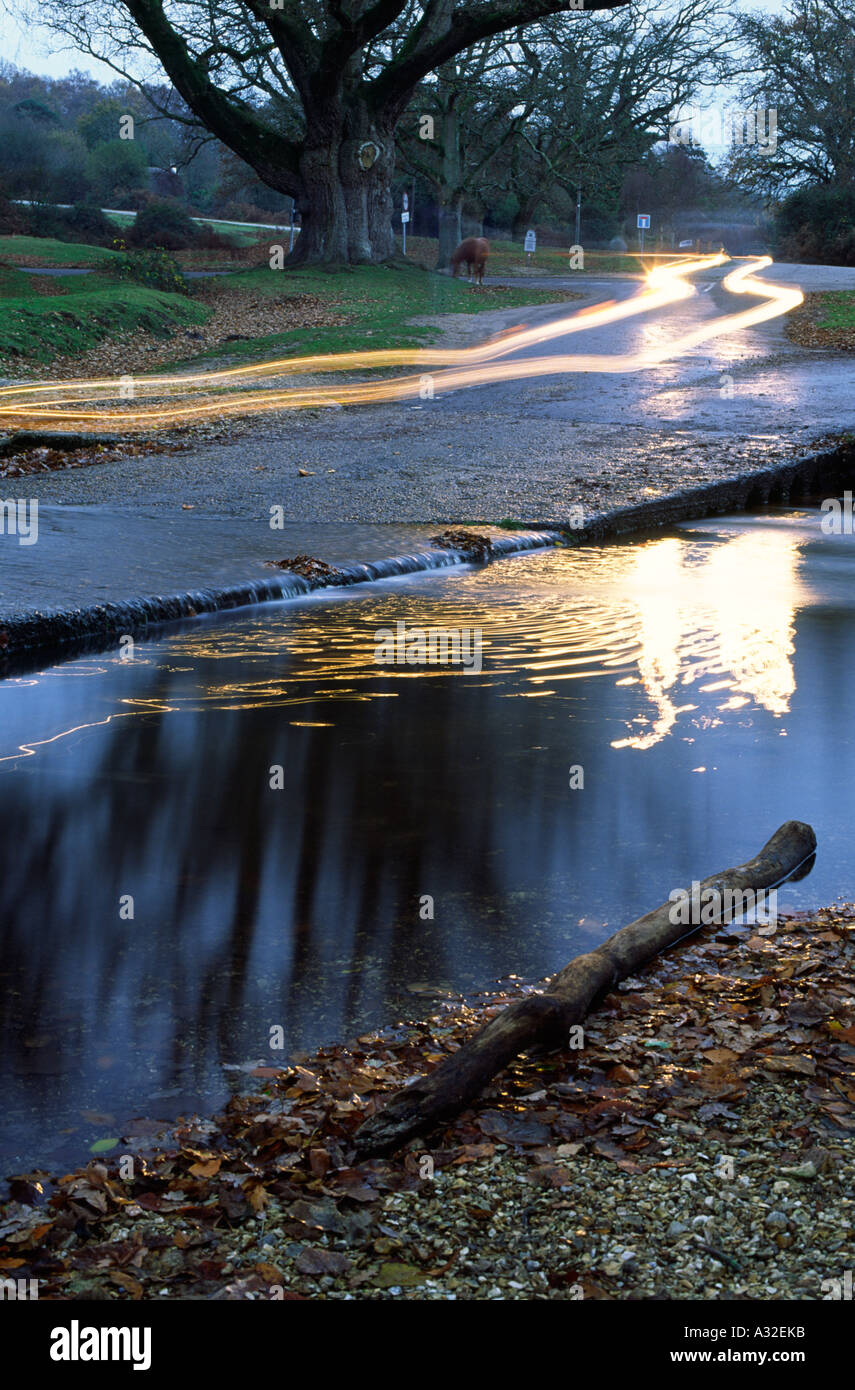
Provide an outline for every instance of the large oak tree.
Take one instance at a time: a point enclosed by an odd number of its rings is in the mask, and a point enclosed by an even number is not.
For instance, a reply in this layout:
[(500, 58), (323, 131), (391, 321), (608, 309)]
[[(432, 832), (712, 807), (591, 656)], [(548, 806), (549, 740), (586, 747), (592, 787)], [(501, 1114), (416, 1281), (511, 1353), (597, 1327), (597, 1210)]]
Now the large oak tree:
[(819, 185), (853, 188), (855, 178), (855, 0), (788, 0), (781, 15), (748, 14), (740, 17), (739, 28), (745, 46), (743, 95), (748, 108), (763, 111), (761, 130), (771, 121), (768, 113), (775, 112), (776, 132), (774, 141), (736, 143), (730, 154), (731, 174), (747, 187), (778, 196), (800, 186)]
[[(57, 0), (34, 15), (66, 35), (80, 48), (109, 62), (117, 71), (138, 81), (147, 60), (155, 59), (194, 118), (250, 165), (267, 185), (298, 200), (303, 228), (294, 253), (298, 260), (346, 263), (380, 262), (393, 254), (391, 182), (395, 164), (395, 126), (421, 81), (464, 50), (485, 39), (582, 6), (579, 0), (326, 0)], [(626, 0), (584, 0), (586, 11), (618, 9)]]

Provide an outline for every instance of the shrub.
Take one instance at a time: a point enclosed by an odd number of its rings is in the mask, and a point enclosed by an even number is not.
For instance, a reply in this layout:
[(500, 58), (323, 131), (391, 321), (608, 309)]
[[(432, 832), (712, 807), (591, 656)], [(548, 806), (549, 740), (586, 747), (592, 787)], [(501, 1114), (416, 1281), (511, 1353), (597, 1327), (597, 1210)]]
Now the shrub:
[(177, 262), (162, 248), (142, 250), (127, 250), (121, 241), (113, 244), (122, 252), (111, 265), (111, 271), (121, 279), (130, 280), (148, 287), (172, 293), (189, 295), (189, 288)]
[(47, 237), (66, 242), (80, 242), (95, 245), (110, 245), (115, 235), (115, 228), (99, 208), (80, 202), (71, 208), (62, 208), (45, 204), (37, 204), (25, 210), (24, 225), (21, 230), (36, 237)]
[(797, 261), (848, 265), (855, 264), (855, 185), (839, 186), (829, 185), (799, 189), (784, 200), (777, 212), (775, 222), (778, 255), (783, 258)]
[(69, 210), (64, 215), (73, 234), (72, 239), (95, 244), (110, 245), (115, 235), (115, 226), (103, 212), (99, 206), (82, 202), (78, 202)]
[(137, 246), (152, 248), (159, 247), (169, 250), (182, 250), (199, 243), (198, 227), (179, 203), (165, 199), (152, 199), (137, 212), (136, 219), (127, 239)]
[(237, 222), (287, 225), (290, 217), (290, 204), (277, 211), (273, 212), (254, 203), (232, 200), (225, 203), (220, 215), (224, 220)]
[(2, 187), (0, 187), (0, 235), (15, 235), (25, 233), (27, 229), (28, 221), (25, 215), (25, 211), (10, 202)]
[(199, 248), (229, 251), (236, 250), (236, 245), (232, 239), (223, 235), (208, 224), (196, 224), (197, 230), (197, 239), (194, 244)]

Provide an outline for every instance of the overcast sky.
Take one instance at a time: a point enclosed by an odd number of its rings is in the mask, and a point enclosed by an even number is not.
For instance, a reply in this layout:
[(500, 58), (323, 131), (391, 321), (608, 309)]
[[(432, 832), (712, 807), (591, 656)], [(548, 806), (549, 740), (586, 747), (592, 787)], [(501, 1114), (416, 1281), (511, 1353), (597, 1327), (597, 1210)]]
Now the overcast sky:
[[(59, 41), (56, 35), (49, 35), (32, 25), (24, 26), (8, 13), (0, 0), (0, 52), (7, 62), (51, 78), (60, 78), (75, 68), (80, 68), (105, 82), (114, 81), (115, 75), (110, 69), (74, 49), (55, 51)], [(785, 0), (751, 0), (751, 2), (740, 6), (741, 10), (782, 10)]]
[[(44, 76), (57, 77), (64, 76), (75, 68), (89, 72), (101, 80), (109, 82), (116, 78), (112, 70), (74, 49), (55, 51), (59, 39), (32, 25), (24, 27), (6, 11), (0, 0), (0, 53), (4, 59), (20, 67)], [(747, 10), (781, 11), (785, 0), (751, 0), (738, 8)]]

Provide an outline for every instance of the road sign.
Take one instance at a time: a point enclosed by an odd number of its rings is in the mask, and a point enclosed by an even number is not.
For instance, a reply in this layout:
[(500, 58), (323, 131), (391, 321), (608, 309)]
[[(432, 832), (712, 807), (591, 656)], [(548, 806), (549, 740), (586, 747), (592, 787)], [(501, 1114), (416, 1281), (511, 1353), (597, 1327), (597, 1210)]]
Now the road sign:
[(690, 238), (686, 240), (681, 240), (679, 243), (679, 249), (688, 248), (693, 247), (694, 243)]
[(535, 252), (536, 248), (536, 235), (534, 230), (528, 230), (525, 237), (524, 249), (526, 253), (530, 254)]
[(401, 221), (405, 224), (409, 222), (410, 218), (410, 213), (406, 210), (401, 213)]
[(649, 229), (651, 224), (651, 218), (649, 214), (637, 214), (637, 228), (644, 230)]
[(406, 212), (409, 206), (408, 195), (405, 191), (403, 194), (402, 202), (403, 210)]

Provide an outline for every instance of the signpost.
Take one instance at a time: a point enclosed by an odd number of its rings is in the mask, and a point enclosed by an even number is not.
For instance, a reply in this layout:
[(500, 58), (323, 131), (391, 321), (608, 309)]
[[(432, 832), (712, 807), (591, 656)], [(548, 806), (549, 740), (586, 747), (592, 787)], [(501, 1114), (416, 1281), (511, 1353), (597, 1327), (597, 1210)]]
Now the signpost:
[(407, 225), (410, 219), (408, 194), (404, 191), (402, 202), (402, 211), (401, 216), (403, 244), (403, 254), (406, 255), (406, 247)]
[(525, 235), (524, 249), (528, 259), (536, 252), (536, 235), (535, 231), (530, 229)]
[(640, 232), (640, 252), (643, 257), (644, 251), (644, 234), (645, 230), (650, 228), (651, 218), (649, 214), (639, 214), (637, 216), (637, 227)]

